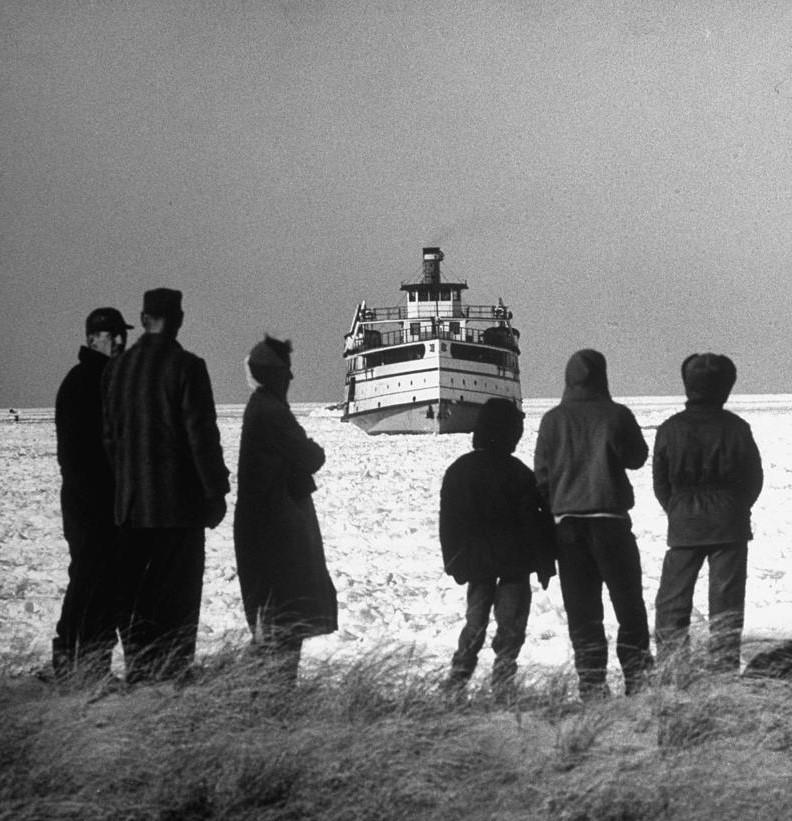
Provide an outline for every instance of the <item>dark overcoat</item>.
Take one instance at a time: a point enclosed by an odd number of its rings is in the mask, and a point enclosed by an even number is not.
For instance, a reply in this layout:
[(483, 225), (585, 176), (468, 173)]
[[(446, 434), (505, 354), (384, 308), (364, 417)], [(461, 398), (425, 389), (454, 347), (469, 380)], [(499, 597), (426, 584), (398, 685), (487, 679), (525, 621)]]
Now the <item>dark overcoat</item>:
[(146, 333), (128, 350), (109, 364), (103, 376), (104, 404), (104, 440), (116, 480), (115, 509), (116, 524), (138, 528), (189, 528), (205, 526), (214, 500), (222, 499), (229, 490), (228, 471), (224, 463), (211, 384), (204, 360), (184, 350), (177, 340), (167, 335)]
[(321, 535), (311, 495), (316, 487), (312, 476), (324, 463), (324, 450), (309, 438), (292, 413), (287, 403), (265, 388), (259, 387), (252, 393), (244, 413), (238, 464), (238, 492), (234, 520), (234, 537), (239, 579), (246, 618), (254, 635), (258, 618), (289, 630), (298, 637), (326, 634), (338, 629), (336, 593), (327, 569)]
[(441, 488), (439, 531), (445, 571), (459, 583), (497, 578), (512, 580), (525, 579), (532, 571), (545, 580), (555, 574), (553, 521), (539, 494), (533, 472), (515, 456), (486, 449), (476, 449), (460, 457), (446, 469)]
[(113, 479), (111, 469), (102, 443), (102, 412), (101, 379), (110, 358), (83, 345), (79, 352), (79, 363), (72, 368), (64, 379), (57, 393), (55, 404), (55, 420), (57, 440), (57, 455), (62, 477), (61, 500), (65, 538), (69, 540), (88, 529), (105, 528), (113, 525)]

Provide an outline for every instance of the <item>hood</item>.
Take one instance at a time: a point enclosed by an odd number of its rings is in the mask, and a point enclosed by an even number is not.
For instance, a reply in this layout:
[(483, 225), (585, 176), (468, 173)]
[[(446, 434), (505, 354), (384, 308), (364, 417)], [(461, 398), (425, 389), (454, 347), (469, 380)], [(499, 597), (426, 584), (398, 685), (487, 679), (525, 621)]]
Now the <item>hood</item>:
[(709, 353), (691, 355), (684, 360), (681, 369), (683, 382), (688, 400), (686, 405), (707, 405), (722, 406), (726, 401), (736, 381), (736, 368), (732, 360), (728, 356)]
[(472, 444), (474, 449), (488, 450), (503, 455), (509, 455), (514, 451), (523, 433), (523, 423), (524, 413), (510, 400), (499, 398), (491, 398), (480, 409), (474, 428)]
[(604, 355), (594, 349), (583, 349), (573, 354), (567, 364), (565, 374), (565, 388), (563, 398), (567, 400), (610, 398), (607, 377), (607, 367)]

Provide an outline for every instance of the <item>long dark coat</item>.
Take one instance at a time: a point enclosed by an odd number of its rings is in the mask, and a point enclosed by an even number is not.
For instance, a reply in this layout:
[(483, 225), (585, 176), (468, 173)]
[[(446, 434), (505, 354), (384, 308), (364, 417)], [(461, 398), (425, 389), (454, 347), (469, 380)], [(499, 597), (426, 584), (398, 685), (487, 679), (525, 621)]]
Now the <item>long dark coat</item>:
[(116, 524), (138, 528), (191, 528), (206, 526), (213, 500), (222, 499), (229, 490), (228, 471), (224, 463), (211, 384), (204, 360), (186, 350), (173, 338), (164, 334), (146, 333), (127, 351), (108, 365), (103, 376), (104, 404), (104, 439), (116, 480), (115, 511)]
[(288, 630), (295, 636), (302, 638), (334, 632), (337, 628), (336, 592), (327, 570), (321, 535), (311, 495), (316, 486), (311, 476), (324, 464), (324, 450), (306, 435), (286, 403), (261, 386), (250, 397), (243, 419), (238, 468), (238, 494), (234, 519), (234, 540), (241, 591), (247, 622), (255, 635), (257, 618)]

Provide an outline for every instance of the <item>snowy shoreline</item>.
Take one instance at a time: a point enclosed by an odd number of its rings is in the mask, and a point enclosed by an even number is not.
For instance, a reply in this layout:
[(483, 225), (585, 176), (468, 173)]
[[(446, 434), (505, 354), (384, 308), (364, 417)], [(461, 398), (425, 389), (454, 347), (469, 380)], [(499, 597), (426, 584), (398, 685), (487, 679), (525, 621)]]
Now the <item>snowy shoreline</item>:
[[(464, 608), (464, 589), (443, 574), (437, 535), (437, 510), (441, 477), (448, 464), (471, 446), (469, 434), (368, 437), (321, 403), (296, 403), (292, 406), (302, 425), (326, 450), (327, 462), (318, 475), (315, 498), (330, 569), (339, 593), (339, 631), (332, 636), (311, 640), (306, 647), (306, 658), (356, 655), (394, 643), (414, 645), (423, 665), (443, 666), (455, 646)], [(6, 417), (0, 438), (0, 673), (19, 674), (46, 663), (67, 577), (68, 549), (62, 537), (59, 501), (60, 480), (56, 458), (52, 409), (19, 409), (20, 423)], [(750, 545), (745, 640), (780, 638), (792, 634), (792, 577), (788, 574), (792, 528), (792, 395), (734, 396), (727, 406), (750, 422), (764, 460), (765, 486), (753, 514), (755, 539)], [(218, 406), (218, 416), (226, 462), (233, 475), (228, 514), (222, 525), (207, 534), (207, 560), (198, 647), (201, 654), (247, 641), (235, 569), (232, 529), (237, 454), (243, 405)], [(519, 661), (525, 666), (568, 665), (572, 660), (557, 578), (545, 593), (536, 587), (526, 642)], [(652, 493), (650, 463), (631, 475), (637, 502), (631, 515), (643, 562), (645, 598), (651, 623), (665, 544), (665, 518)], [(657, 424), (682, 407), (681, 397), (636, 397), (619, 399), (633, 409), (651, 448)], [(539, 418), (556, 400), (525, 400), (526, 430), (516, 454), (530, 466)], [(707, 614), (706, 574), (698, 583), (694, 605), (701, 618)], [(606, 605), (606, 630), (615, 635), (615, 619)], [(481, 670), (489, 668), (489, 649), (482, 653)]]

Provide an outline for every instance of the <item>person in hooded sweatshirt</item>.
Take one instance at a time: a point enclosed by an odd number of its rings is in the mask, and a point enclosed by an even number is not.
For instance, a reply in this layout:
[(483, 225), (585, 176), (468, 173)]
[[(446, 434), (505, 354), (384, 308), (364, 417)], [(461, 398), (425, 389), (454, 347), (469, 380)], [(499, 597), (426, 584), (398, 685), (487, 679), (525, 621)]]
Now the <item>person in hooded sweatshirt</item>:
[(564, 391), (561, 403), (546, 413), (540, 423), (535, 450), (535, 471), (539, 490), (549, 505), (556, 522), (558, 570), (579, 683), (579, 696), (585, 701), (606, 696), (607, 642), (603, 622), (602, 585), (606, 584), (618, 623), (616, 651), (624, 676), (626, 695), (639, 690), (652, 663), (646, 610), (642, 592), (642, 573), (638, 548), (631, 527), (629, 511), (634, 506), (634, 494), (626, 472), (644, 466), (649, 450), (635, 417), (627, 407), (612, 400), (609, 392), (605, 356), (588, 348), (574, 353), (566, 366)]
[(474, 672), (493, 608), (497, 629), (492, 644), (495, 655), (491, 684), (497, 702), (507, 702), (513, 696), (517, 657), (524, 642), (532, 595), (530, 573), (535, 572), (544, 590), (555, 573), (552, 517), (542, 504), (533, 473), (524, 463), (512, 454), (523, 433), (523, 413), (508, 399), (492, 398), (485, 403), (479, 413), (473, 433), (473, 450), (460, 457), (448, 467), (443, 478), (440, 501), (439, 532), (445, 570), (458, 584), (468, 584), (466, 620), (445, 686), (451, 692), (460, 693)]
[(666, 661), (675, 650), (687, 651), (694, 587), (705, 559), (709, 566), (709, 663), (715, 671), (739, 671), (746, 581), (747, 544), (751, 537), (750, 511), (761, 491), (763, 480), (761, 458), (748, 423), (723, 407), (737, 378), (735, 364), (726, 356), (707, 353), (690, 355), (680, 368), (687, 398), (685, 409), (662, 423), (657, 432), (653, 456), (653, 482), (655, 495), (668, 516), (667, 549), (656, 599), (655, 635), (658, 661)]
[(327, 568), (320, 529), (312, 499), (316, 486), (313, 476), (323, 465), (326, 457), (321, 446), (308, 437), (289, 407), (286, 396), (291, 379), (291, 342), (268, 337), (254, 346), (245, 361), (248, 383), (253, 389), (243, 416), (238, 465), (238, 493), (234, 518), (234, 544), (244, 610), (251, 633), (253, 650), (273, 660), (280, 669), (285, 683), (296, 682), (302, 643), (308, 637), (331, 633), (337, 629), (337, 595)]

